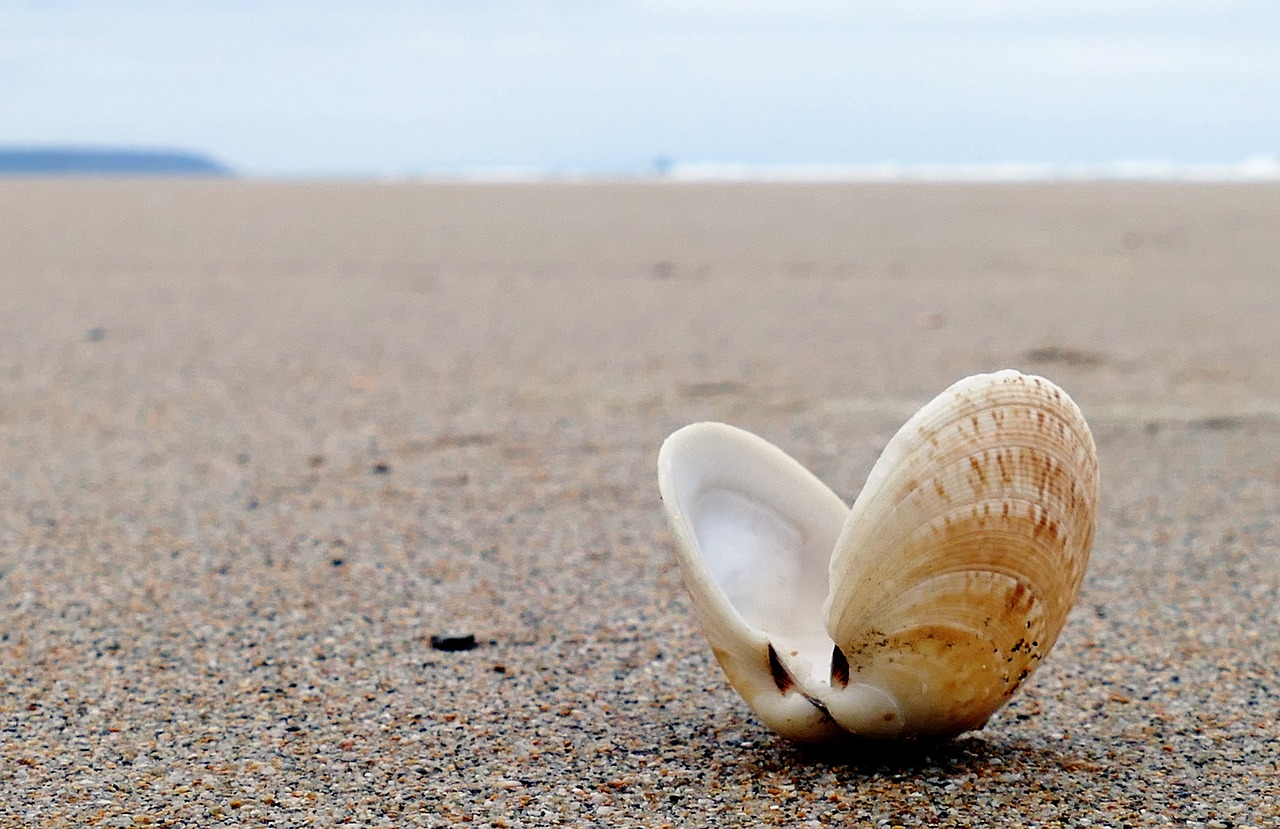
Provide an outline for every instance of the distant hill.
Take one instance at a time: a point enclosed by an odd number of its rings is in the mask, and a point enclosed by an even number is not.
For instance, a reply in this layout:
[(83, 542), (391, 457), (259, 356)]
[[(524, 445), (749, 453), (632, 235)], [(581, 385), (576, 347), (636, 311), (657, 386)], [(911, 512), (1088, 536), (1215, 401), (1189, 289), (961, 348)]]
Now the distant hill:
[(226, 176), (232, 174), (229, 169), (210, 158), (196, 153), (139, 149), (65, 148), (42, 148), (38, 147), (6, 148), (0, 147), (0, 176), (86, 175), (93, 176), (118, 176), (145, 175), (170, 176)]

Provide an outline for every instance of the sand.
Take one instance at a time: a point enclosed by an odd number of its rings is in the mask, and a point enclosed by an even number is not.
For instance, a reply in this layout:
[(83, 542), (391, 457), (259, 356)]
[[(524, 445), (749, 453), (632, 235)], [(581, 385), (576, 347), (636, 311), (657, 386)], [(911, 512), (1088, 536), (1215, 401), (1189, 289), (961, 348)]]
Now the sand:
[[(1269, 185), (960, 185), (410, 184), (5, 180), (0, 189), (0, 825), (526, 826), (591, 823), (646, 826), (1280, 826), (1280, 187)], [(1091, 568), (1065, 633), (1043, 667), (981, 732), (904, 754), (873, 745), (814, 755), (782, 742), (757, 723), (723, 678), (693, 621), (656, 495), (654, 453), (668, 432), (700, 418), (730, 421), (779, 443), (851, 501), (884, 442), (918, 404), (966, 373), (1008, 366), (1044, 373), (1069, 390), (1093, 425), (1103, 465), (1104, 506)], [(432, 636), (475, 635), (474, 650), (433, 649)]]

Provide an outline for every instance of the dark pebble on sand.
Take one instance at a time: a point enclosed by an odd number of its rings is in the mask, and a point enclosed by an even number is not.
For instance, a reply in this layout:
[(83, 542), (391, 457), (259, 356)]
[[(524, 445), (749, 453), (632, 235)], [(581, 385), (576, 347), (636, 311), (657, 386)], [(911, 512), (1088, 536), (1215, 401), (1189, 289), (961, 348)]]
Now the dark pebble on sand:
[(444, 634), (434, 634), (431, 638), (431, 647), (436, 650), (453, 652), (471, 650), (475, 648), (477, 644), (474, 634), (448, 633)]

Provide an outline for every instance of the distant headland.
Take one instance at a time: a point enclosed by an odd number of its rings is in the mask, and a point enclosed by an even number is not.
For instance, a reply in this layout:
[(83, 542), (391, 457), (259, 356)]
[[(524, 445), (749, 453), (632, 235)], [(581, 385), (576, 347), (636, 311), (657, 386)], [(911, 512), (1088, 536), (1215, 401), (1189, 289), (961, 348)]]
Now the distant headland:
[(0, 147), (0, 176), (231, 176), (231, 170), (208, 156), (191, 152), (134, 148), (27, 147)]

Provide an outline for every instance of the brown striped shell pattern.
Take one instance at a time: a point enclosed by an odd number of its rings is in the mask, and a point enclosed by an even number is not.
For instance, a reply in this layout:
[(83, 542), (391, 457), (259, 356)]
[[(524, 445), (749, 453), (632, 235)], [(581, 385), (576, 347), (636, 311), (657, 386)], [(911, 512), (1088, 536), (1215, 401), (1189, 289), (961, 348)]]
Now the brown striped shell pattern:
[(963, 378), (921, 409), (892, 437), (851, 508), (783, 450), (752, 434), (721, 423), (696, 423), (671, 434), (659, 453), (659, 484), (686, 587), (714, 654), (731, 682), (764, 723), (787, 738), (810, 743), (846, 738), (945, 738), (981, 727), (1051, 651), (1081, 586), (1096, 525), (1100, 478), (1094, 440), (1077, 406), (1061, 389), (1043, 378), (1008, 370)]

